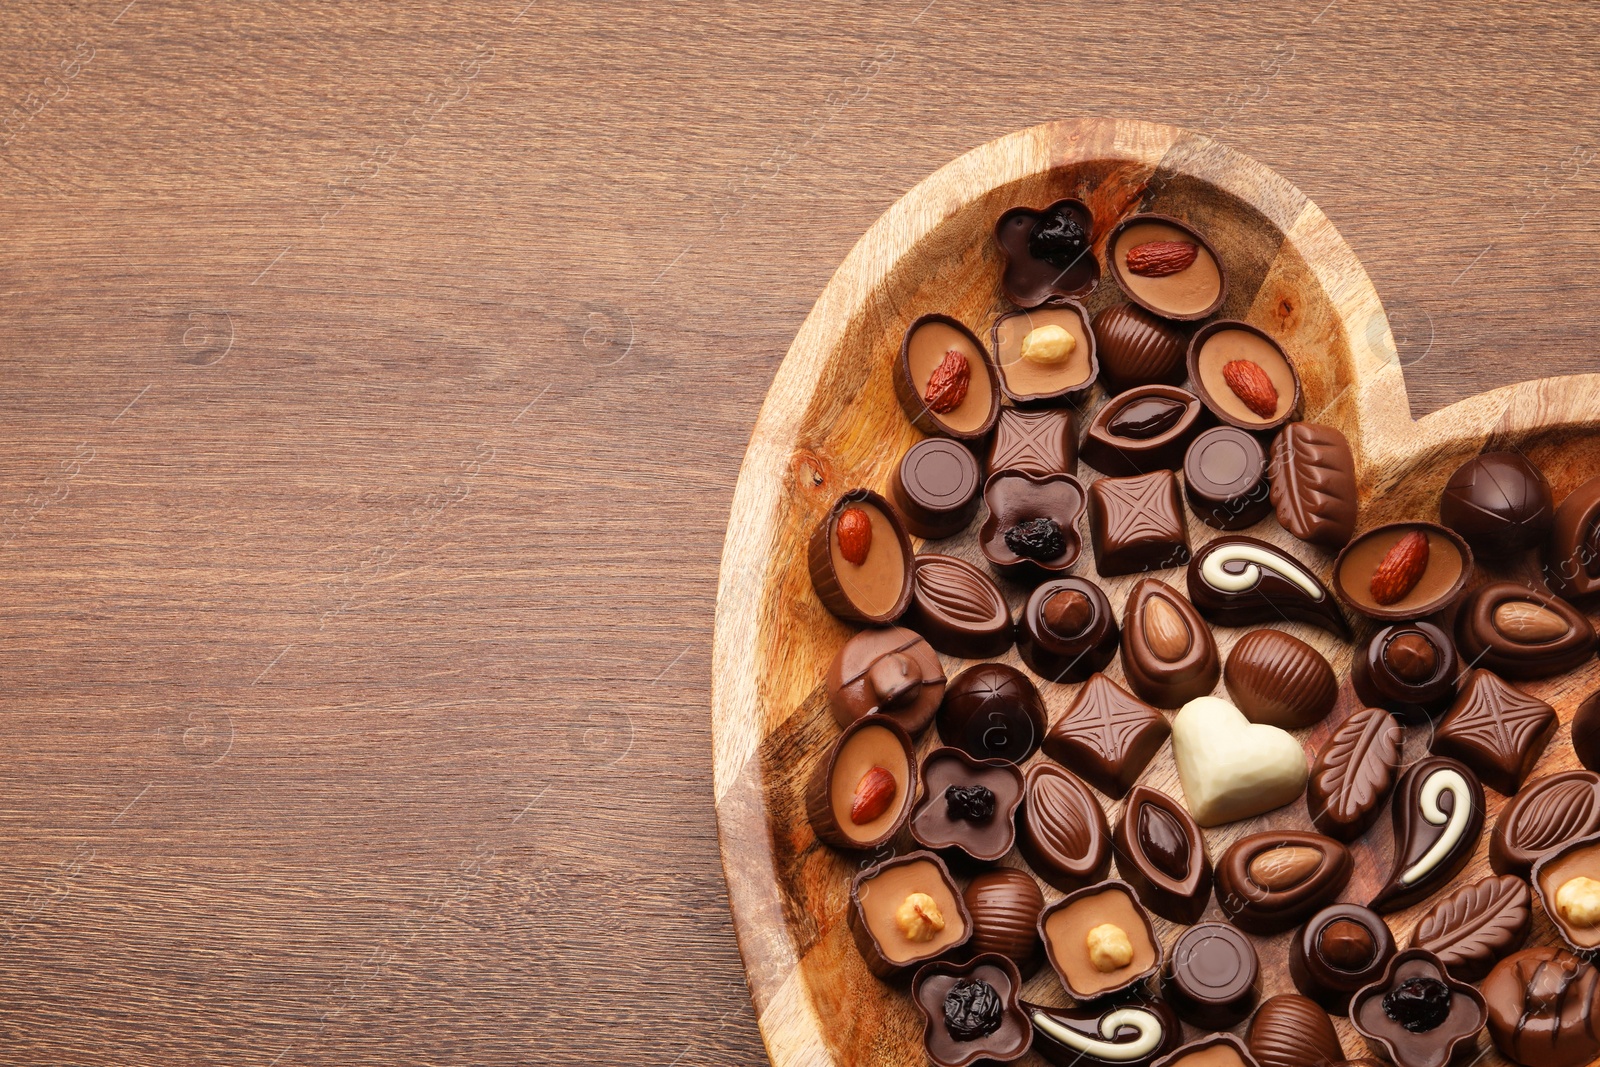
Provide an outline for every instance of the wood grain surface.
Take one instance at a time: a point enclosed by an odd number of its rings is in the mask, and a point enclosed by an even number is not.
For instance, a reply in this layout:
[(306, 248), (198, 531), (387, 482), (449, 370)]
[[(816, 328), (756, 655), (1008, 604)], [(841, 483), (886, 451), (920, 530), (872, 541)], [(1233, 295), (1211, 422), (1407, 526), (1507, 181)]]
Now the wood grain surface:
[(6, 739), (0, 801), (0, 1062), (318, 1064), (751, 1064), (764, 1058), (728, 916), (713, 822), (708, 702), (712, 603), (732, 487), (762, 398), (801, 321), (857, 237), (917, 180), (975, 145), (1046, 120), (1110, 113), (1200, 129), (1278, 170), (1320, 205), (1366, 266), (1395, 327), (1415, 415), (1513, 380), (1595, 369), (1600, 112), (1593, 8), (1575, 4), (1332, 3), (1263, 11), (1222, 3), (1035, 6), (992, 12), (928, 1), (735, 4), (235, 4), (14, 1), (0, 8), (0, 696)]

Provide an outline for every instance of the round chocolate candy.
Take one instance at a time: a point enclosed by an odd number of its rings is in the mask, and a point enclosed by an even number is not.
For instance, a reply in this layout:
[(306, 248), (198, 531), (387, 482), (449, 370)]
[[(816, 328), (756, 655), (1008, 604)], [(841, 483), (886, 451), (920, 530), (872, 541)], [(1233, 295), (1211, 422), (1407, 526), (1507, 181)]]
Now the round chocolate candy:
[(1545, 579), (1554, 593), (1568, 600), (1583, 598), (1600, 591), (1600, 477), (1594, 477), (1583, 483), (1565, 497), (1554, 515), (1551, 531), (1543, 552)]
[(973, 934), (968, 948), (975, 953), (994, 952), (1011, 959), (1025, 976), (1031, 976), (1043, 962), (1042, 947), (1037, 931), (1037, 921), (1045, 905), (1043, 894), (1034, 879), (1026, 871), (1005, 867), (975, 875), (962, 897), (972, 918)]
[(1035, 686), (1022, 672), (1005, 664), (985, 663), (968, 668), (949, 683), (943, 703), (936, 717), (940, 739), (979, 759), (999, 758), (1020, 764), (1038, 749), (1047, 728), (1047, 717), (1043, 701)]
[(1539, 946), (1513, 954), (1497, 964), (1480, 987), (1488, 1007), (1488, 1030), (1497, 1049), (1508, 1058), (1527, 1067), (1582, 1067), (1600, 1057), (1600, 973), (1592, 963), (1556, 946)]
[(1453, 639), (1441, 628), (1429, 622), (1405, 622), (1384, 627), (1375, 632), (1362, 647), (1358, 647), (1352, 660), (1351, 679), (1356, 695), (1368, 706), (1379, 707), (1414, 720), (1438, 715), (1450, 706), (1456, 696), (1457, 658)]
[(1086, 578), (1072, 577), (1047, 582), (1035, 589), (1023, 610), (1017, 635), (1018, 652), (1026, 665), (1043, 679), (1066, 683), (1082, 682), (1105, 667), (1116, 654), (1121, 633), (1109, 602), (1099, 587)]
[(1468, 461), (1455, 471), (1441, 494), (1440, 520), (1461, 535), (1477, 553), (1489, 557), (1505, 556), (1540, 545), (1551, 529), (1554, 513), (1551, 488), (1543, 473), (1520, 452), (1487, 452)]
[(1592, 771), (1600, 772), (1600, 690), (1581, 701), (1571, 723), (1571, 744), (1581, 764)]
[(1190, 381), (1198, 398), (1224, 423), (1254, 432), (1272, 431), (1292, 420), (1301, 400), (1301, 383), (1292, 362), (1274, 337), (1252, 324), (1239, 320), (1216, 320), (1199, 330), (1190, 341), (1187, 358)]
[(1473, 572), (1473, 555), (1465, 540), (1451, 529), (1427, 522), (1400, 522), (1377, 527), (1359, 535), (1341, 550), (1335, 561), (1331, 585), (1339, 600), (1360, 614), (1383, 621), (1414, 619), (1442, 611), (1460, 598)]
[(1233, 426), (1218, 426), (1203, 432), (1190, 444), (1185, 456), (1183, 470), (1186, 497), (1195, 516), (1208, 525), (1223, 530), (1241, 529), (1258, 523), (1271, 509), (1266, 456), (1258, 440), (1248, 432)]
[(977, 511), (981, 481), (977, 460), (963, 444), (947, 438), (928, 438), (911, 447), (898, 464), (891, 478), (891, 497), (900, 510), (908, 530), (914, 535), (929, 539), (949, 537), (965, 528)]
[(1298, 933), (1291, 944), (1289, 967), (1291, 978), (1301, 993), (1314, 1000), (1328, 1012), (1337, 1015), (1347, 1015), (1351, 996), (1361, 988), (1379, 978), (1397, 949), (1389, 925), (1376, 913), (1357, 904), (1342, 903), (1329, 906), (1316, 913)]
[(826, 682), (829, 704), (836, 722), (843, 729), (866, 715), (878, 713), (894, 719), (915, 738), (930, 725), (945, 693), (946, 678), (938, 657), (926, 640), (909, 630), (898, 627), (864, 630), (846, 642), (829, 667)]
[(1173, 945), (1163, 979), (1165, 993), (1184, 1020), (1198, 1027), (1214, 1030), (1229, 1029), (1241, 1022), (1254, 1010), (1258, 993), (1259, 960), (1251, 939), (1229, 923), (1206, 922), (1187, 928)]

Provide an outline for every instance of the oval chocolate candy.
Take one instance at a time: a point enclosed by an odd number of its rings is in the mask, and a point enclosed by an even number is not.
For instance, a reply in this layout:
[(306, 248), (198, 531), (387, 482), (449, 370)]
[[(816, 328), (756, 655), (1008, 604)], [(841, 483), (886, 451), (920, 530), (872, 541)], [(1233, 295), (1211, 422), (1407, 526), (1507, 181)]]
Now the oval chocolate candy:
[(1332, 710), (1338, 694), (1338, 683), (1328, 662), (1313, 646), (1280, 630), (1262, 629), (1245, 634), (1228, 654), (1224, 670), (1224, 682), (1235, 704), (1251, 721), (1291, 729), (1305, 728), (1320, 721)]
[(1386, 881), (1367, 906), (1381, 913), (1398, 911), (1429, 896), (1467, 863), (1479, 839), (1485, 818), (1485, 797), (1482, 785), (1470, 767), (1449, 757), (1429, 756), (1410, 766), (1400, 778), (1392, 806), (1394, 833), (1393, 867)]
[(1310, 623), (1342, 637), (1349, 637), (1348, 623), (1330, 592), (1308, 567), (1269, 542), (1241, 534), (1216, 538), (1197, 551), (1188, 563), (1187, 584), (1190, 599), (1203, 616), (1216, 623), (1236, 626), (1278, 622), (1289, 619)]
[(1479, 982), (1495, 965), (1496, 961), (1518, 948), (1528, 936), (1532, 919), (1531, 891), (1526, 881), (1514, 875), (1501, 875), (1466, 885), (1440, 900), (1416, 923), (1409, 948), (1421, 948), (1433, 953), (1458, 981)]
[(1356, 711), (1335, 729), (1314, 759), (1307, 787), (1307, 807), (1313, 826), (1320, 832), (1342, 841), (1354, 841), (1375, 822), (1393, 787), (1400, 765), (1404, 731), (1389, 713), (1378, 707)]
[(1057, 1008), (1023, 1001), (1023, 1010), (1034, 1027), (1035, 1039), (1033, 1050), (1058, 1067), (1145, 1067), (1178, 1045), (1182, 1037), (1181, 1025), (1172, 1008), (1160, 998), (1145, 996), (1133, 1002)]
[(1003, 867), (976, 875), (963, 894), (963, 900), (971, 917), (973, 929), (968, 948), (975, 954), (990, 952), (1012, 959), (1023, 976), (1030, 976), (1043, 962), (1042, 947), (1037, 936), (1037, 921), (1045, 905), (1043, 894), (1030, 874), (1015, 868)]
[(978, 659), (1001, 655), (1011, 646), (1015, 629), (1006, 601), (990, 576), (971, 563), (958, 557), (925, 552), (914, 558), (911, 604), (902, 621), (906, 627), (922, 635), (938, 651), (963, 658)]
[(1535, 862), (1544, 855), (1574, 840), (1600, 832), (1600, 774), (1585, 770), (1573, 770), (1540, 777), (1528, 782), (1501, 811), (1490, 839), (1489, 855), (1491, 866), (1497, 874), (1528, 877)]
[(1567, 671), (1586, 661), (1595, 651), (1596, 633), (1587, 619), (1564, 601), (1513, 582), (1493, 582), (1472, 591), (1462, 603), (1456, 622), (1456, 640), (1462, 657), (1469, 663), (1513, 679), (1535, 679)]
[(1190, 440), (1202, 429), (1205, 409), (1195, 395), (1176, 386), (1154, 384), (1137, 387), (1110, 399), (1090, 422), (1081, 451), (1082, 460), (1097, 471), (1117, 478), (1180, 467)]
[(1126, 606), (1121, 639), (1122, 662), (1127, 680), (1136, 693), (1154, 706), (1171, 709), (1212, 691), (1221, 673), (1218, 651), (1209, 628), (1187, 600), (1169, 586), (1156, 579), (1142, 579), (1131, 588)]
[(1184, 360), (1187, 338), (1182, 328), (1156, 316), (1134, 303), (1111, 305), (1097, 313), (1092, 323), (1099, 354), (1101, 376), (1110, 392), (1114, 393), (1137, 386), (1181, 381), (1185, 373)]
[(1349, 880), (1354, 867), (1351, 854), (1343, 844), (1324, 835), (1301, 831), (1275, 830), (1248, 835), (1231, 845), (1219, 860), (1216, 874), (1219, 905), (1232, 921), (1246, 931), (1259, 934), (1276, 933), (1296, 925), (1337, 897)]
[(1133, 888), (1141, 903), (1152, 912), (1174, 922), (1192, 924), (1204, 913), (1211, 896), (1213, 873), (1202, 832), (1188, 812), (1176, 800), (1148, 786), (1135, 786), (1128, 796), (1113, 835), (1118, 875)]
[(1352, 452), (1347, 438), (1334, 427), (1306, 422), (1292, 422), (1282, 428), (1272, 442), (1270, 465), (1270, 498), (1280, 524), (1298, 539), (1335, 551), (1343, 547), (1355, 532), (1359, 497)]
[(1042, 879), (1064, 893), (1105, 879), (1111, 864), (1111, 837), (1103, 809), (1085, 784), (1069, 771), (1049, 763), (1037, 762), (1026, 771), (1023, 807), (1019, 815), (1019, 846), (1026, 861)]
[(1249, 1050), (1259, 1067), (1303, 1067), (1339, 1063), (1345, 1054), (1328, 1014), (1309, 998), (1291, 993), (1271, 997), (1261, 1005), (1250, 1025), (1246, 1040)]

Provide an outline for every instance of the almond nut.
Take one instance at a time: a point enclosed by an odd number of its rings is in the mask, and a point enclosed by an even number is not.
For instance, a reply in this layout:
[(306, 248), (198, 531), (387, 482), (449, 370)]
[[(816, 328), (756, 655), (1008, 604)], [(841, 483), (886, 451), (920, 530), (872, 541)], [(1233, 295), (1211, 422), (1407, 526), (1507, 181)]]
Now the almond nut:
[(1505, 636), (1521, 644), (1539, 644), (1557, 639), (1567, 634), (1569, 626), (1559, 615), (1537, 604), (1525, 601), (1510, 600), (1502, 603), (1493, 611), (1492, 619), (1495, 629)]
[(861, 507), (849, 507), (840, 514), (836, 523), (836, 532), (840, 553), (851, 564), (861, 566), (866, 562), (871, 546), (873, 533), (870, 518)]
[(1142, 625), (1145, 640), (1151, 651), (1161, 660), (1168, 663), (1178, 662), (1189, 650), (1194, 639), (1186, 622), (1177, 609), (1160, 596), (1152, 596), (1146, 604), (1143, 616)]
[(1270, 849), (1261, 853), (1249, 863), (1248, 872), (1250, 879), (1262, 888), (1272, 892), (1281, 892), (1300, 884), (1312, 876), (1322, 864), (1323, 854), (1316, 849), (1302, 846), (1292, 846)]
[(1371, 577), (1369, 589), (1376, 604), (1387, 606), (1398, 603), (1414, 589), (1427, 568), (1430, 551), (1427, 535), (1419, 530), (1412, 530), (1396, 541), (1383, 558)]
[(1278, 391), (1264, 369), (1254, 361), (1239, 359), (1224, 364), (1221, 371), (1223, 379), (1229, 388), (1251, 412), (1263, 419), (1270, 419), (1276, 414), (1279, 398)]
[(854, 791), (850, 812), (851, 821), (856, 825), (865, 825), (880, 817), (887, 811), (897, 792), (898, 787), (892, 772), (881, 766), (873, 766), (862, 776)]
[(1198, 257), (1198, 248), (1194, 243), (1178, 241), (1150, 241), (1133, 247), (1126, 255), (1126, 264), (1130, 273), (1146, 277), (1163, 277), (1178, 273), (1190, 267)]

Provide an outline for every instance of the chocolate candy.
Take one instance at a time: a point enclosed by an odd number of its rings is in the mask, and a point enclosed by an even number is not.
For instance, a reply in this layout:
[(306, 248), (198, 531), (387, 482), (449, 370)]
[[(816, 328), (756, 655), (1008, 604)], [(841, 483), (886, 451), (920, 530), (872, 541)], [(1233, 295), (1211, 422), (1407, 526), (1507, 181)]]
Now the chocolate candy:
[(971, 919), (945, 864), (932, 852), (916, 851), (887, 860), (857, 873), (851, 885), (849, 923), (856, 945), (871, 972), (885, 979), (905, 973), (926, 962), (962, 947), (971, 936)]
[(1477, 989), (1450, 976), (1437, 958), (1425, 950), (1409, 949), (1395, 955), (1380, 980), (1362, 989), (1352, 1001), (1350, 1016), (1352, 1024), (1374, 1051), (1386, 1056), (1398, 1067), (1446, 1067), (1459, 1055), (1469, 1057), (1475, 1035), (1484, 1027), (1487, 1017), (1485, 998)]
[(1296, 987), (1329, 1014), (1348, 1015), (1350, 999), (1356, 991), (1380, 977), (1396, 950), (1392, 933), (1382, 918), (1373, 911), (1355, 904), (1343, 903), (1328, 906), (1315, 913), (1290, 943), (1289, 971)]
[(1533, 866), (1531, 880), (1546, 914), (1564, 940), (1576, 951), (1587, 954), (1600, 947), (1600, 834), (1593, 834), (1569, 842), (1541, 857)]
[(928, 539), (947, 538), (964, 529), (977, 512), (980, 482), (977, 460), (964, 445), (949, 439), (936, 437), (922, 440), (906, 452), (892, 475), (890, 493), (911, 534)]
[(1306, 622), (1347, 638), (1348, 625), (1330, 593), (1309, 568), (1269, 542), (1243, 535), (1219, 536), (1202, 547), (1189, 563), (1186, 577), (1190, 599), (1206, 618), (1221, 624), (1236, 626), (1279, 622), (1290, 619)]
[(935, 649), (948, 655), (977, 659), (1003, 654), (1012, 644), (1014, 631), (1008, 605), (992, 579), (982, 570), (962, 558), (926, 552), (915, 557), (912, 574), (913, 597), (903, 620), (905, 626), (921, 634)]
[(1457, 980), (1477, 983), (1494, 967), (1497, 960), (1521, 946), (1531, 928), (1531, 897), (1527, 883), (1517, 876), (1489, 877), (1461, 888), (1438, 901), (1414, 927), (1410, 947), (1433, 952)]
[(814, 530), (809, 543), (808, 562), (812, 586), (826, 609), (847, 622), (881, 625), (898, 619), (906, 610), (911, 600), (911, 543), (900, 516), (882, 496), (869, 490), (857, 489), (842, 495)]
[(1498, 873), (1527, 877), (1536, 861), (1545, 854), (1573, 840), (1600, 832), (1600, 775), (1584, 770), (1574, 770), (1540, 777), (1528, 782), (1501, 811), (1490, 839), (1489, 857), (1492, 868)]
[(1070, 568), (1077, 560), (1082, 548), (1077, 523), (1085, 507), (1084, 487), (1070, 474), (1033, 475), (1003, 470), (989, 477), (982, 492), (988, 513), (979, 531), (979, 548), (996, 570), (1007, 577), (1037, 581), (1054, 577)]
[(1424, 758), (1411, 766), (1401, 775), (1391, 808), (1394, 828), (1394, 864), (1387, 880), (1367, 906), (1383, 914), (1400, 910), (1422, 900), (1451, 878), (1465, 865), (1476, 845), (1483, 826), (1485, 807), (1484, 789), (1471, 769), (1456, 760), (1436, 755)]
[(1327, 660), (1314, 647), (1280, 630), (1263, 630), (1248, 632), (1229, 653), (1224, 670), (1224, 682), (1235, 704), (1252, 721), (1290, 729), (1305, 728), (1322, 720), (1332, 709), (1338, 694), (1338, 683)]
[(1045, 762), (1037, 762), (1025, 774), (1025, 803), (1019, 818), (1020, 830), (1018, 843), (1023, 856), (1040, 877), (1059, 890), (1068, 892), (1103, 879), (1111, 864), (1111, 837), (1104, 813), (1088, 788), (1070, 772)]
[(1305, 788), (1307, 773), (1305, 754), (1294, 737), (1278, 727), (1250, 723), (1238, 709), (1221, 698), (1199, 697), (1185, 704), (1172, 721), (1173, 754), (1189, 811), (1201, 826), (1213, 826), (1254, 816), (1295, 801)]
[(1273, 439), (1270, 462), (1270, 500), (1280, 524), (1298, 539), (1337, 551), (1355, 534), (1359, 495), (1355, 475), (1353, 455), (1346, 436), (1331, 426), (1295, 421), (1284, 426)]
[(945, 692), (946, 678), (937, 654), (925, 640), (912, 631), (897, 627), (861, 631), (844, 644), (830, 665), (826, 680), (828, 700), (835, 720), (842, 729), (868, 714), (880, 714), (895, 720), (914, 737), (920, 735), (932, 721)]
[(1037, 934), (1037, 920), (1044, 907), (1043, 893), (1029, 874), (1015, 868), (1003, 867), (975, 875), (962, 896), (973, 925), (972, 937), (967, 946), (972, 953), (997, 953), (1010, 959), (1024, 976), (1031, 976), (1043, 962), (1042, 947)]
[(1139, 386), (1109, 400), (1092, 419), (1083, 444), (1083, 461), (1102, 473), (1120, 478), (1180, 467), (1188, 445), (1206, 422), (1205, 409), (1193, 394), (1171, 385)]
[(1149, 917), (1139, 905), (1129, 885), (1113, 880), (1075, 890), (1042, 913), (1038, 926), (1047, 957), (1069, 995), (1080, 1001), (1094, 1001), (1129, 989), (1161, 971), (1162, 947)]
[(1554, 521), (1551, 487), (1543, 474), (1521, 453), (1501, 451), (1481, 454), (1465, 463), (1453, 473), (1442, 494), (1440, 504), (1440, 520), (1461, 535), (1479, 556), (1504, 557), (1536, 546), (1544, 541)]
[(1400, 765), (1404, 731), (1385, 710), (1367, 707), (1352, 714), (1330, 735), (1313, 762), (1307, 787), (1307, 808), (1314, 828), (1330, 837), (1347, 842), (1355, 840), (1375, 822), (1391, 792)]
[(1096, 314), (1092, 326), (1096, 339), (1102, 379), (1109, 391), (1114, 393), (1137, 386), (1160, 383), (1177, 384), (1185, 375), (1184, 360), (1187, 338), (1182, 329), (1133, 303), (1111, 305)]
[(1588, 480), (1567, 496), (1556, 510), (1543, 553), (1544, 575), (1551, 590), (1565, 599), (1574, 600), (1600, 592), (1600, 476)]
[(1161, 470), (1147, 475), (1125, 478), (1101, 478), (1089, 487), (1090, 526), (1098, 572), (1104, 577), (1184, 565), (1191, 556), (1176, 476), (1171, 471)]
[(1017, 996), (1022, 982), (1014, 962), (999, 954), (982, 954), (963, 964), (937, 960), (920, 967), (913, 980), (911, 994), (924, 1019), (924, 1045), (929, 1061), (937, 1067), (967, 1067), (980, 1061), (1004, 1063), (1019, 1059), (1030, 1050), (1033, 1038), (1032, 1028)]
[(1593, 964), (1555, 946), (1539, 946), (1516, 953), (1497, 965), (1480, 987), (1488, 1008), (1488, 1027), (1493, 1042), (1502, 1054), (1524, 1067), (1583, 1067), (1600, 1057), (1600, 973)]
[(1539, 678), (1571, 670), (1594, 655), (1596, 636), (1590, 621), (1564, 601), (1513, 582), (1491, 582), (1472, 591), (1463, 602), (1456, 621), (1456, 640), (1462, 656), (1470, 663), (1514, 679)]
[(1034, 1051), (1059, 1067), (1146, 1067), (1179, 1044), (1182, 1035), (1180, 1022), (1166, 1002), (1156, 997), (1143, 997), (1134, 1003), (1068, 1008), (1046, 1006), (1024, 1002), (1023, 1007), (1035, 1029)]
[(1175, 708), (1194, 697), (1211, 692), (1220, 677), (1219, 655), (1212, 633), (1188, 601), (1169, 586), (1155, 579), (1144, 579), (1134, 584), (1125, 607), (1121, 643), (1122, 663), (1129, 685), (1139, 696), (1157, 707)]
[(1454, 643), (1447, 633), (1434, 624), (1425, 622), (1406, 622), (1386, 626), (1378, 630), (1355, 653), (1352, 660), (1351, 679), (1355, 693), (1364, 702), (1416, 720), (1437, 715), (1453, 702), (1456, 693), (1457, 659)]
[(1260, 1067), (1240, 1039), (1227, 1032), (1201, 1037), (1182, 1046), (1167, 1056), (1155, 1062), (1151, 1067)]
[(1001, 284), (1005, 297), (1020, 307), (1030, 308), (1084, 296), (1093, 289), (1099, 278), (1099, 264), (1092, 250), (1093, 214), (1080, 200), (1068, 198), (1056, 201), (1044, 209), (1012, 208), (1000, 216), (995, 225), (995, 235), (1006, 262)]
[(1571, 723), (1571, 744), (1581, 764), (1593, 771), (1600, 771), (1600, 690), (1581, 701)]
[(813, 771), (808, 781), (806, 800), (808, 820), (819, 839), (838, 848), (869, 851), (893, 837), (908, 819), (916, 793), (915, 760), (911, 738), (892, 717), (874, 715), (864, 717), (847, 727)]
[(914, 320), (904, 336), (894, 381), (896, 396), (911, 423), (924, 433), (951, 437), (965, 441), (977, 441), (987, 436), (995, 424), (1000, 408), (1000, 389), (983, 343), (960, 321), (943, 314), (929, 314)]
[(912, 812), (909, 823), (911, 835), (920, 845), (944, 853), (953, 852), (981, 862), (996, 862), (1010, 851), (1015, 839), (1014, 816), (1023, 799), (1023, 776), (1014, 764), (1001, 759), (977, 760), (957, 748), (943, 747), (928, 753), (921, 768), (922, 798)]
[(1112, 277), (1133, 302), (1164, 319), (1190, 321), (1208, 318), (1222, 305), (1227, 293), (1227, 278), (1219, 257), (1208, 241), (1182, 220), (1164, 215), (1149, 213), (1127, 217), (1113, 229), (1107, 241), (1106, 254)]
[(1173, 945), (1164, 973), (1164, 991), (1184, 1020), (1200, 1028), (1214, 1030), (1229, 1029), (1241, 1022), (1254, 1010), (1258, 994), (1259, 960), (1252, 941), (1235, 927), (1227, 923), (1209, 922), (1191, 926), (1182, 933)]
[(1476, 669), (1467, 674), (1455, 703), (1436, 729), (1431, 748), (1435, 753), (1457, 759), (1471, 767), (1485, 784), (1508, 796), (1516, 792), (1553, 736), (1559, 720), (1553, 708), (1506, 683), (1487, 670)]
[(1136, 786), (1128, 797), (1113, 836), (1119, 876), (1132, 887), (1145, 907), (1166, 919), (1186, 924), (1195, 922), (1206, 909), (1211, 895), (1213, 872), (1202, 833), (1192, 817), (1172, 798), (1150, 787)]
[(1064, 716), (1049, 729), (1042, 746), (1046, 755), (1064, 765), (1076, 768), (1083, 778), (1102, 792), (1117, 799), (1125, 795), (1171, 732), (1165, 717), (1121, 688), (1102, 674), (1095, 674), (1075, 697)]
[(1349, 880), (1353, 870), (1352, 855), (1342, 843), (1319, 834), (1289, 830), (1274, 830), (1249, 835), (1236, 841), (1223, 854), (1216, 870), (1218, 902), (1231, 921), (1251, 933), (1271, 934), (1293, 927), (1337, 897)]
[(1250, 1052), (1261, 1067), (1302, 1067), (1339, 1062), (1345, 1054), (1328, 1014), (1310, 999), (1294, 994), (1280, 994), (1265, 1001), (1251, 1022), (1246, 1039)]
[(1078, 450), (1072, 411), (1063, 409), (1028, 411), (1008, 407), (1001, 410), (988, 453), (985, 470), (990, 475), (1002, 470), (1012, 470), (1038, 475), (1072, 472), (1076, 466)]
[(1087, 579), (1074, 577), (1047, 582), (1035, 589), (1023, 610), (1017, 635), (1018, 652), (1025, 664), (1039, 676), (1052, 682), (1078, 683), (1106, 666), (1116, 654), (1121, 632), (1110, 604), (1099, 587)]
[(1257, 439), (1237, 427), (1221, 426), (1206, 431), (1195, 438), (1187, 450), (1183, 466), (1185, 494), (1192, 511), (1204, 523), (1217, 529), (1234, 530), (1250, 526), (1261, 520), (1271, 510), (1265, 453)]
[(1236, 320), (1217, 320), (1200, 329), (1191, 340), (1186, 357), (1192, 390), (1222, 423), (1255, 432), (1275, 430), (1292, 419), (1300, 403), (1301, 391), (1299, 376), (1279, 343), (1272, 336), (1252, 324)]
[(1019, 407), (1049, 405), (1062, 406), (1078, 403), (1093, 385), (1099, 369), (1095, 339), (1086, 310), (1074, 301), (1063, 301), (1048, 307), (1005, 313), (995, 323), (991, 335), (992, 349), (999, 372), (1001, 391)]
[(941, 740), (979, 759), (1001, 759), (1020, 764), (1037, 750), (1047, 728), (1047, 717), (1042, 699), (1033, 683), (1020, 671), (1005, 664), (981, 663), (967, 669), (950, 682), (936, 720)]
[(1377, 527), (1356, 537), (1339, 554), (1334, 564), (1332, 584), (1335, 595), (1347, 606), (1368, 617), (1381, 620), (1412, 619), (1441, 611), (1459, 599), (1472, 572), (1473, 558), (1469, 546), (1453, 531), (1433, 523), (1405, 522)]

